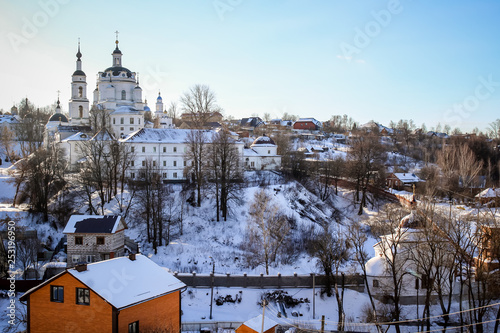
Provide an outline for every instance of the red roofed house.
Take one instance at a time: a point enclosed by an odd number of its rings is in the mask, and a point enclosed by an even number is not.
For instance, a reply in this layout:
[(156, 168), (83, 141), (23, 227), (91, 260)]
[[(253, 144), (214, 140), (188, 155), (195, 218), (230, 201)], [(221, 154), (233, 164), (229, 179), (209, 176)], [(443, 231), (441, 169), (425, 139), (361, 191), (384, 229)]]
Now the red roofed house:
[(317, 120), (313, 118), (302, 118), (298, 120), (293, 124), (293, 130), (299, 130), (316, 131), (321, 129), (321, 123)]
[(132, 254), (128, 257), (121, 257), (90, 264), (82, 264), (59, 274), (21, 295), (20, 302), (27, 302), (27, 322), (28, 332), (34, 333), (69, 332), (86, 332), (133, 333), (149, 331), (159, 331), (180, 332), (181, 324), (181, 291), (186, 285), (144, 255)]

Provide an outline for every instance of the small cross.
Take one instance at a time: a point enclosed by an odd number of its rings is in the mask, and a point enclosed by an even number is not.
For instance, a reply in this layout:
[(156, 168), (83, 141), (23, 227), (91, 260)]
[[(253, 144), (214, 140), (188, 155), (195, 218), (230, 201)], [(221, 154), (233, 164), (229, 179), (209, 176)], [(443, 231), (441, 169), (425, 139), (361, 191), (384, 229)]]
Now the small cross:
[(117, 31), (119, 30), (115, 31), (116, 37), (116, 41), (118, 44), (118, 37), (119, 31)]
[(60, 96), (60, 91), (59, 90), (57, 91), (58, 95), (58, 101)]

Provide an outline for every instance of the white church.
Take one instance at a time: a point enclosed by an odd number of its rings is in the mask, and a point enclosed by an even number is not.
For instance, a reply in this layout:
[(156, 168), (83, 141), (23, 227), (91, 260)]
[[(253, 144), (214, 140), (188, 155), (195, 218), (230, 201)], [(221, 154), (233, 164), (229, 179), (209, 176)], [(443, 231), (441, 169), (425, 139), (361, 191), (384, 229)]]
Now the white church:
[[(143, 97), (137, 74), (123, 66), (122, 53), (119, 48), (118, 37), (115, 42), (116, 46), (112, 54), (112, 66), (98, 73), (96, 87), (93, 93), (93, 102), (92, 107), (97, 110), (102, 110), (107, 117), (108, 127), (112, 135), (122, 143), (130, 146), (135, 151), (136, 159), (132, 164), (129, 176), (134, 179), (146, 159), (151, 159), (164, 168), (163, 177), (166, 181), (170, 180), (175, 181), (184, 179), (184, 168), (191, 162), (183, 160), (187, 147), (186, 139), (188, 130), (176, 129), (171, 120), (164, 111), (163, 101), (159, 92), (156, 102), (154, 116), (159, 121), (153, 129), (153, 123), (145, 121), (145, 113), (151, 111)], [(93, 135), (89, 100), (87, 96), (87, 88), (86, 75), (82, 68), (82, 55), (79, 42), (76, 63), (76, 69), (72, 76), (71, 89), (71, 97), (69, 103), (69, 118), (62, 114), (59, 99), (55, 114), (50, 117), (45, 129), (45, 143), (55, 142), (60, 144), (66, 151), (68, 162), (74, 167), (86, 157), (81, 156), (79, 147), (83, 141), (92, 140)], [(261, 138), (256, 139), (250, 150), (244, 148), (244, 143), (237, 141), (235, 143), (241, 155), (242, 165), (250, 169), (278, 169), (281, 164), (281, 156), (276, 154), (277, 146), (269, 139)]]

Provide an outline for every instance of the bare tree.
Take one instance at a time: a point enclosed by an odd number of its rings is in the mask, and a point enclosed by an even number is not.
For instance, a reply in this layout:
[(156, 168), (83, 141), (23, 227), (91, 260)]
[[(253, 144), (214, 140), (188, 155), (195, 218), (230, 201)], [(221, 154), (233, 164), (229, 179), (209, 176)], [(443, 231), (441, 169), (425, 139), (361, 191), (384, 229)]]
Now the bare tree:
[(343, 304), (344, 302), (344, 273), (341, 273), (342, 283), (340, 290), (338, 280), (340, 268), (349, 258), (350, 254), (350, 249), (345, 236), (340, 232), (332, 232), (331, 227), (327, 222), (321, 222), (321, 230), (313, 235), (309, 248), (310, 254), (318, 259), (318, 265), (323, 271), (326, 277), (326, 282), (325, 291), (328, 296), (332, 296), (332, 281), (338, 308), (338, 331), (343, 331), (345, 323), (345, 316)]
[(500, 119), (496, 119), (496, 120), (492, 122), (489, 124), (490, 130), (490, 137), (497, 140), (500, 140)]
[(217, 221), (220, 221), (220, 213), (222, 213), (222, 218), (227, 222), (228, 211), (230, 207), (229, 201), (239, 199), (238, 193), (241, 187), (241, 181), (240, 156), (237, 148), (235, 145), (235, 140), (231, 138), (227, 130), (222, 129), (215, 134), (208, 150), (208, 163), (209, 177), (214, 186), (214, 190), (216, 199)]
[(15, 156), (13, 149), (14, 144), (15, 134), (11, 129), (5, 126), (1, 126), (0, 129), (0, 146), (4, 155), (9, 161), (14, 162)]
[(191, 178), (195, 185), (197, 193), (197, 206), (200, 207), (202, 199), (202, 189), (206, 182), (207, 142), (208, 144), (207, 132), (200, 130), (191, 130), (187, 136), (187, 150), (185, 154), (185, 159), (191, 162), (186, 168), (185, 172), (186, 174), (186, 179)]
[(201, 128), (215, 112), (222, 112), (222, 110), (217, 103), (215, 93), (211, 91), (207, 85), (202, 85), (198, 84), (192, 87), (181, 97), (181, 108), (185, 113), (190, 113), (195, 128)]
[(269, 274), (269, 268), (276, 260), (278, 253), (290, 231), (290, 226), (285, 216), (281, 214), (278, 205), (273, 203), (272, 196), (263, 189), (259, 189), (255, 194), (249, 210), (249, 216), (247, 222), (247, 236), (243, 248), (248, 252), (247, 260), (251, 266), (255, 267), (262, 264), (265, 268), (267, 276)]

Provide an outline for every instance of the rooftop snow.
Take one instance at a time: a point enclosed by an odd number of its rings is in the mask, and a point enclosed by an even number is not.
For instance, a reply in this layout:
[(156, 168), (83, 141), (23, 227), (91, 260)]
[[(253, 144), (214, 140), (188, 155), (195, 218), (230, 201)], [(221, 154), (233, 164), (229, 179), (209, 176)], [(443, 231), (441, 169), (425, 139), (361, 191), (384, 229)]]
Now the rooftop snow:
[[(201, 130), (183, 129), (173, 129), (151, 128), (145, 128), (130, 134), (125, 138), (120, 140), (121, 142), (138, 143), (143, 143), (147, 142), (156, 143), (184, 143), (188, 142), (189, 134), (195, 131), (199, 131)], [(207, 141), (210, 141), (215, 132), (210, 130), (202, 130), (204, 134)]]
[(478, 198), (491, 198), (500, 197), (500, 189), (487, 188), (475, 196)]
[(72, 215), (67, 223), (63, 233), (116, 233), (121, 217), (119, 216), (108, 216), (86, 215)]
[(120, 106), (114, 110), (111, 114), (128, 114), (130, 113), (137, 114), (140, 112), (134, 108), (130, 106)]
[(394, 173), (395, 176), (404, 183), (420, 182), (421, 181), (419, 177), (412, 173)]
[(87, 270), (79, 272), (75, 269), (68, 269), (69, 273), (86, 285), (116, 308), (119, 309), (163, 295), (185, 287), (185, 284), (176, 278), (165, 269), (161, 267), (145, 256), (137, 254), (135, 260), (131, 260), (127, 257), (121, 257), (103, 261), (87, 265)]
[[(262, 320), (262, 315), (258, 315), (257, 317), (252, 318), (242, 324), (248, 327), (257, 332), (261, 332), (263, 318)], [(277, 325), (279, 324), (273, 320), (269, 318), (264, 316), (264, 328), (263, 332), (264, 332), (272, 328)]]

